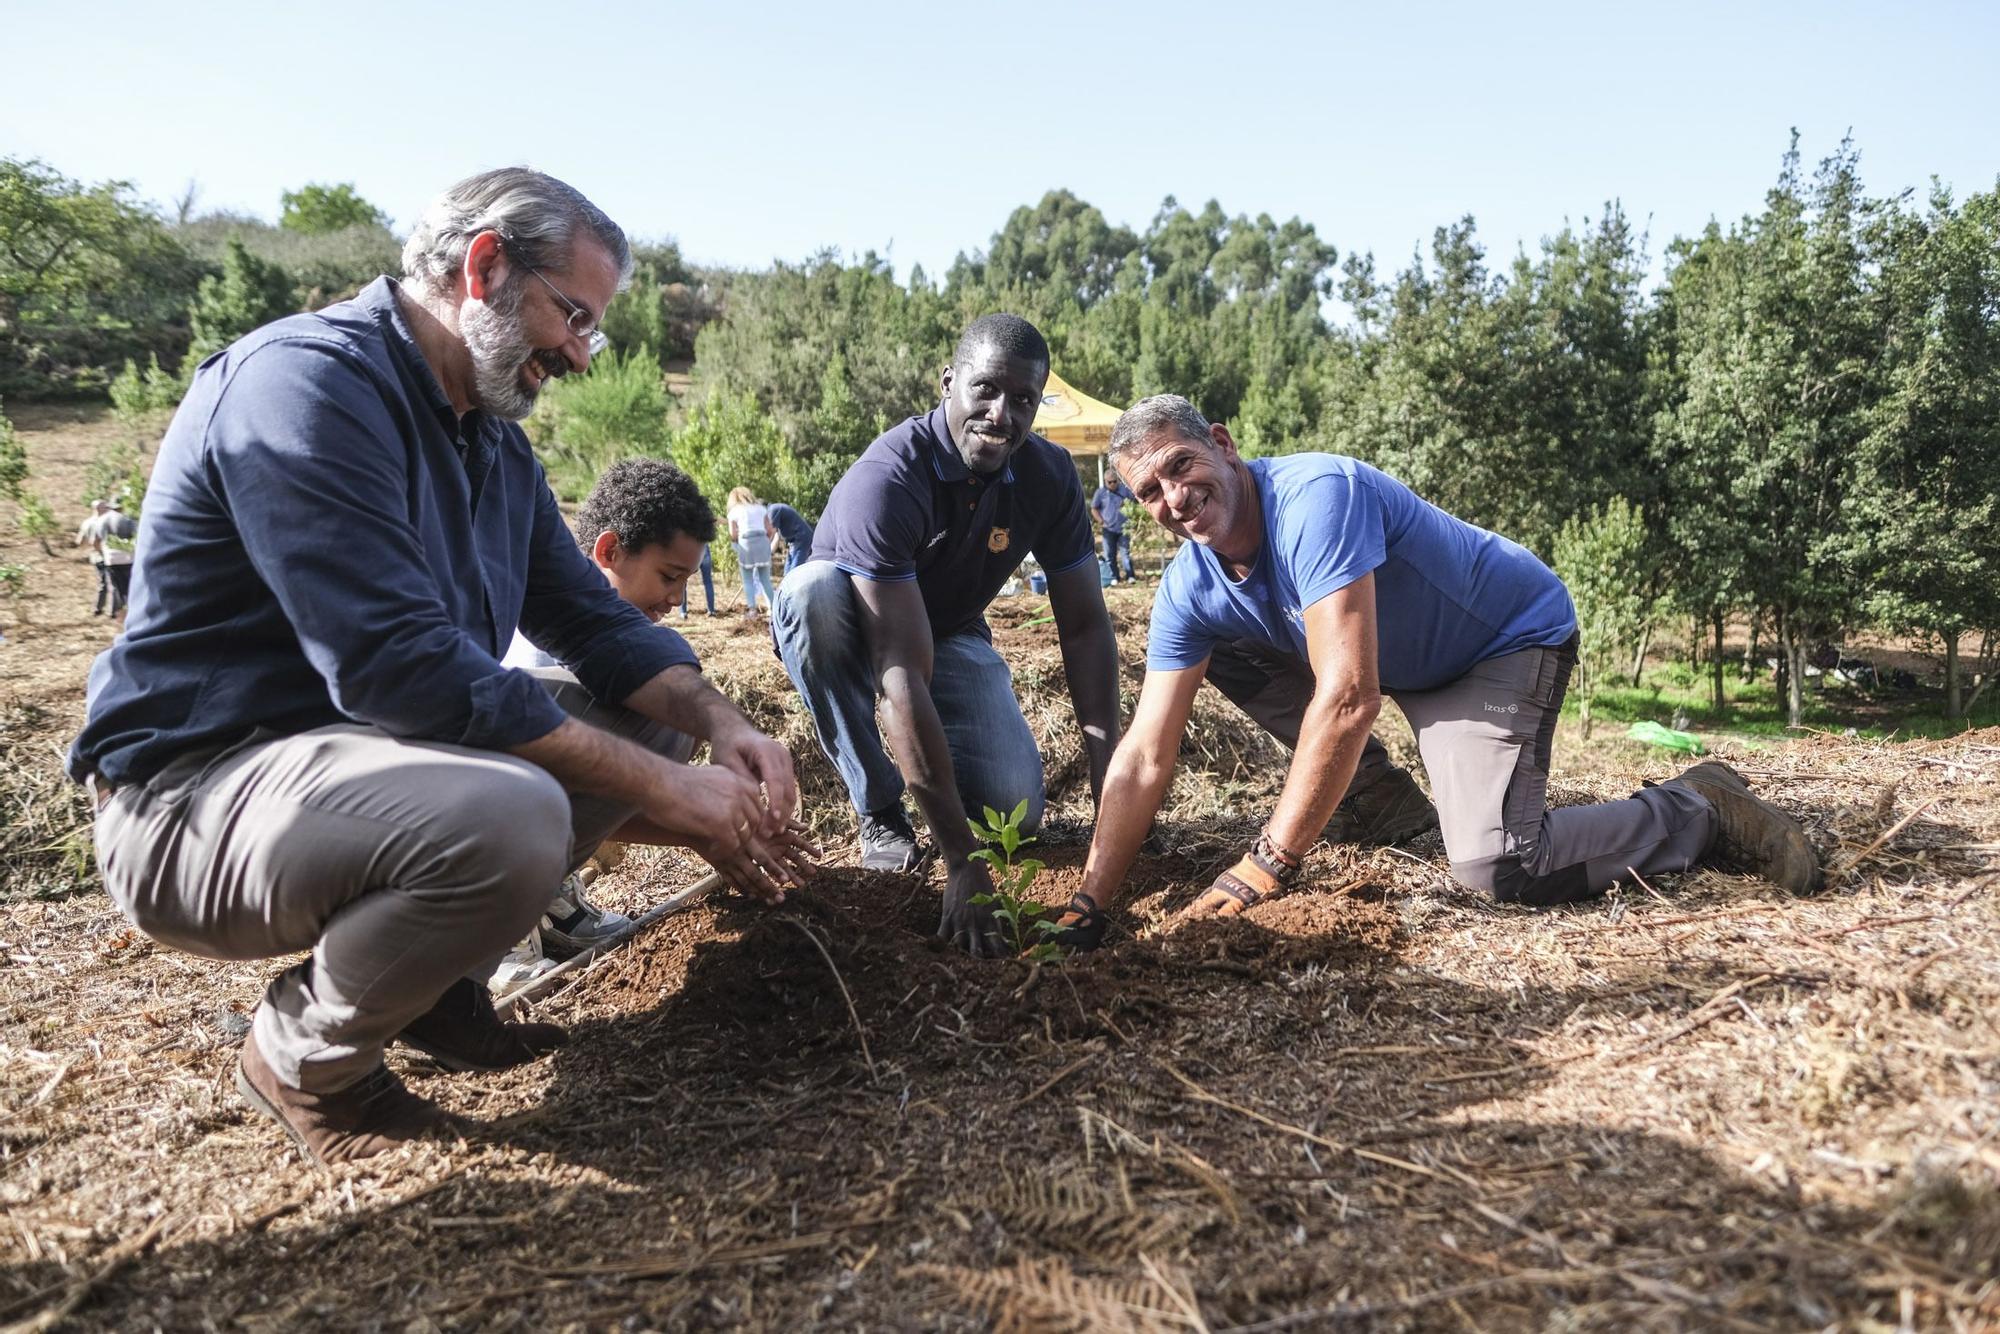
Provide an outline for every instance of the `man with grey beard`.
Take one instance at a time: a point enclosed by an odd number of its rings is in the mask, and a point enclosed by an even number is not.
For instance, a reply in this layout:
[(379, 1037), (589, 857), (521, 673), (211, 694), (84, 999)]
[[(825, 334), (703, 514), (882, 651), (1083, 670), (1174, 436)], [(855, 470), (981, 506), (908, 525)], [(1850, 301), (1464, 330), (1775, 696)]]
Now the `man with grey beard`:
[[(312, 952), (272, 982), (244, 1043), (235, 1081), (244, 1098), (322, 1163), (360, 1159), (448, 1124), (438, 1107), (410, 1093), (382, 1062), (385, 1045), (396, 1040), (455, 1070), (496, 1070), (533, 1059), (566, 1039), (553, 1025), (501, 1022), (481, 980), (547, 907), (553, 888), (606, 837), (692, 847), (742, 890), (775, 903), (804, 870), (790, 756), (705, 682), (686, 642), (616, 595), (569, 534), (520, 427), (548, 379), (585, 370), (606, 341), (597, 324), (632, 270), (624, 233), (575, 189), (534, 171), (505, 168), (460, 181), (428, 207), (403, 251), (403, 281), (382, 277), (352, 300), (259, 329), (202, 363), (162, 445), (151, 485), (126, 634), (92, 666), (88, 717), (68, 764), (96, 802), (95, 846), (108, 891), (137, 926), (162, 943), (211, 958), (244, 959)], [(515, 626), (574, 671), (527, 674), (499, 662)], [(686, 763), (697, 739), (708, 741), (713, 764)]]

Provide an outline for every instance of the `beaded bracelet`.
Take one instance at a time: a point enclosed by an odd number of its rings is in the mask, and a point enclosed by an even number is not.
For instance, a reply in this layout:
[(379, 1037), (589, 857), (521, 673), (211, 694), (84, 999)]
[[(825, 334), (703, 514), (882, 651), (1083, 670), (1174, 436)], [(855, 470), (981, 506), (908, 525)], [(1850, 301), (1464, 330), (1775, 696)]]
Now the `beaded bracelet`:
[(1267, 864), (1281, 884), (1289, 886), (1292, 881), (1296, 879), (1302, 868), (1302, 857), (1279, 844), (1272, 836), (1267, 825), (1253, 845), (1252, 854)]

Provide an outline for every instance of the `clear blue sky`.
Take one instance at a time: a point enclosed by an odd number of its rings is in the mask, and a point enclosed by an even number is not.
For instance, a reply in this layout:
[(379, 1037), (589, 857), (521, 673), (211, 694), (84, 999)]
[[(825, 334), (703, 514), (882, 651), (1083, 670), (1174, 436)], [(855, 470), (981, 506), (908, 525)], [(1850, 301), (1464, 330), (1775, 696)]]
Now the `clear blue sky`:
[(1400, 266), (1435, 227), (1470, 211), (1496, 261), (1617, 197), (1659, 250), (1669, 238), (1757, 208), (1795, 125), (1809, 161), (1827, 154), (1851, 128), (1872, 194), (1945, 180), (1963, 194), (1993, 186), (2000, 162), (2000, 3), (1296, 4), (769, 5), (431, 4), (0, 4), (0, 153), (41, 157), (72, 177), (127, 179), (161, 202), (197, 180), (202, 204), (275, 217), (280, 191), (310, 181), (349, 181), (404, 226), (436, 189), (470, 171), (524, 160), (582, 187), (637, 236), (676, 236), (691, 260), (756, 267), (825, 247), (891, 252), (900, 275), (914, 261), (939, 274), (957, 251), (983, 247), (1011, 209), (1061, 185), (1139, 230), (1168, 193), (1193, 206), (1215, 197), (1227, 212), (1304, 217), (1343, 252), (1372, 249), (1385, 270)]

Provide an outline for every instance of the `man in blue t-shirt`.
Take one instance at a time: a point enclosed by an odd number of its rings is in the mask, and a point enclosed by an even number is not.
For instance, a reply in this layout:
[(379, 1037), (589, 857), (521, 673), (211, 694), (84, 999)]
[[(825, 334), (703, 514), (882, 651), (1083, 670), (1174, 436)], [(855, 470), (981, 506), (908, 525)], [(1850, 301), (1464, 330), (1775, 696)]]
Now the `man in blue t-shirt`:
[(1135, 578), (1130, 551), (1129, 535), (1125, 531), (1124, 503), (1134, 497), (1115, 472), (1110, 472), (1092, 496), (1091, 505), (1093, 516), (1100, 529), (1103, 547), (1103, 559), (1114, 580), (1132, 582)]
[(918, 860), (915, 836), (901, 804), (906, 785), (914, 795), (948, 868), (940, 934), (985, 955), (1003, 948), (989, 910), (971, 902), (992, 889), (967, 823), (966, 810), (1025, 808), (1024, 832), (1039, 824), (1045, 794), (1041, 757), (984, 620), (986, 607), (1031, 551), (1045, 572), (1073, 708), (1084, 739), (1093, 795), (1098, 795), (1119, 732), (1115, 641), (1098, 578), (1082, 489), (1068, 453), (1029, 431), (1049, 372), (1048, 346), (1031, 324), (1013, 315), (987, 315), (969, 325), (942, 375), (940, 407), (896, 426), (872, 443), (835, 486), (815, 531), (813, 560), (784, 580), (772, 616), (780, 656), (813, 719), (819, 741), (845, 783), (859, 818), (864, 867), (907, 870)]
[(1320, 453), (1245, 461), (1228, 432), (1178, 396), (1160, 395), (1137, 403), (1115, 426), (1110, 453), (1140, 501), (1165, 528), (1187, 539), (1156, 593), (1142, 696), (1110, 771), (1083, 886), (1068, 915), (1070, 940), (1088, 946), (1102, 936), (1104, 907), (1116, 893), (1165, 794), (1195, 694), (1204, 675), (1294, 753), (1277, 807), (1250, 852), (1193, 904), (1191, 912), (1233, 914), (1284, 891), (1337, 812), (1387, 808), (1374, 794), (1414, 785), (1369, 732), (1386, 692), (1410, 719), (1436, 798), (1445, 847), (1456, 879), (1506, 900), (1545, 906), (1599, 893), (1616, 879), (1687, 868), (1715, 847), (1800, 894), (1820, 887), (1819, 865), (1797, 821), (1754, 797), (1734, 771), (1713, 761), (1621, 801), (1547, 811), (1544, 798), (1554, 729), (1576, 654), (1576, 614), (1562, 582), (1524, 547), (1444, 513), (1386, 474), (1353, 459)]

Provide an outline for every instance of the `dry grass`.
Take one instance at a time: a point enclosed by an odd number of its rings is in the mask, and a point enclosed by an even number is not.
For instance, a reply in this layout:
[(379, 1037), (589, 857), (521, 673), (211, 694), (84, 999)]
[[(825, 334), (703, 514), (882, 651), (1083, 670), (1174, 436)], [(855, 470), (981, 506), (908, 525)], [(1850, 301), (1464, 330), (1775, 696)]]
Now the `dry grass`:
[[(417, 1088), (473, 1121), (469, 1139), (331, 1173), (306, 1166), (228, 1091), (235, 1042), (271, 965), (216, 965), (153, 948), (96, 893), (0, 905), (0, 1323), (61, 1311), (79, 1327), (736, 1328), (1974, 1329), (2000, 1326), (2000, 907), (2000, 731), (1897, 746), (1818, 737), (1732, 759), (1807, 824), (1836, 871), (1824, 896), (1797, 902), (1750, 878), (1714, 870), (1623, 888), (1597, 903), (1541, 913), (1495, 907), (1451, 882), (1434, 838), (1402, 851), (1317, 851), (1303, 892), (1229, 924), (1174, 929), (1169, 915), (1235, 854), (1276, 789), (1269, 744), (1205, 704), (1158, 854), (1145, 861), (1111, 949), (1057, 969), (967, 960), (933, 945), (934, 883), (832, 871), (777, 918), (722, 900), (667, 919), (537, 1008), (576, 1035), (554, 1058), (501, 1076), (447, 1077), (398, 1062)], [(1047, 894), (1075, 884), (1087, 804), (1046, 626), (999, 632), (1057, 775)], [(697, 648), (795, 752), (830, 838), (849, 833), (766, 645), (727, 624), (694, 622)], [(9, 732), (56, 831), (67, 819), (46, 764), (70, 717), (81, 652), (14, 697)], [(1559, 800), (1621, 795), (1667, 766), (1627, 746), (1598, 746), (1579, 764), (1557, 745)], [(639, 854), (607, 879), (605, 898), (631, 911), (698, 873), (674, 854)], [(1143, 595), (1116, 598), (1125, 653), (1142, 643)]]

